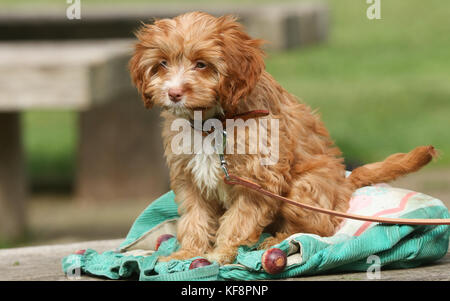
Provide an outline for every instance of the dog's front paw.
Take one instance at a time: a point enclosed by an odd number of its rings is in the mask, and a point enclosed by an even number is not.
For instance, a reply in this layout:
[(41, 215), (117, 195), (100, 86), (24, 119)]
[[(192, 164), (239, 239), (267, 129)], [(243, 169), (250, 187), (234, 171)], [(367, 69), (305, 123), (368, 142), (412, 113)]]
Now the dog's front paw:
[(178, 251), (171, 254), (171, 255), (164, 257), (159, 257), (158, 261), (166, 262), (172, 260), (185, 260), (193, 258), (194, 257), (203, 256), (205, 255), (198, 251), (197, 251), (181, 249), (181, 250)]
[(280, 243), (284, 240), (290, 236), (290, 234), (284, 233), (277, 233), (276, 236), (267, 238), (256, 248), (259, 250), (269, 249), (270, 248)]
[(221, 265), (233, 263), (237, 255), (237, 249), (216, 249), (210, 253), (206, 254), (206, 258), (210, 261), (212, 262), (216, 262)]

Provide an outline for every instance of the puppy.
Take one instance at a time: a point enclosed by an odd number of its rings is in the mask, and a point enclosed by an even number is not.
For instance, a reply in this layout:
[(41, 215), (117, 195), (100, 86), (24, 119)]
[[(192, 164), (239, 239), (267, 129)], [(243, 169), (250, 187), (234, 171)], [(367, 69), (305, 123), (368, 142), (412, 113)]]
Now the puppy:
[[(350, 197), (356, 188), (375, 183), (390, 181), (404, 174), (417, 170), (429, 162), (435, 154), (433, 146), (419, 147), (406, 154), (395, 154), (382, 161), (357, 168), (346, 178), (341, 152), (334, 144), (321, 120), (311, 109), (281, 87), (265, 70), (261, 40), (252, 39), (233, 16), (216, 17), (200, 12), (192, 12), (170, 19), (157, 20), (153, 24), (143, 25), (136, 34), (138, 41), (129, 64), (132, 80), (141, 94), (146, 107), (161, 106), (164, 120), (162, 135), (164, 140), (165, 154), (170, 171), (171, 187), (175, 193), (181, 216), (177, 226), (177, 238), (181, 245), (179, 250), (164, 260), (186, 259), (201, 255), (221, 264), (232, 263), (237, 255), (237, 248), (241, 245), (255, 245), (263, 232), (273, 233), (258, 247), (266, 248), (277, 243), (295, 233), (312, 233), (324, 236), (331, 236), (341, 222), (340, 218), (299, 208), (279, 201), (242, 187), (225, 184), (218, 155), (201, 153), (183, 154), (174, 153), (172, 143), (178, 132), (171, 130), (171, 125), (179, 118), (193, 120), (195, 111), (200, 111), (203, 119), (235, 115), (254, 110), (266, 110), (270, 113), (265, 119), (276, 119), (278, 123), (279, 148), (278, 159), (274, 164), (260, 164), (264, 155), (260, 152), (247, 154), (225, 153), (229, 173), (238, 175), (257, 183), (267, 190), (299, 202), (344, 212), (348, 209)], [(248, 146), (250, 135), (247, 131), (243, 141), (238, 142)]]

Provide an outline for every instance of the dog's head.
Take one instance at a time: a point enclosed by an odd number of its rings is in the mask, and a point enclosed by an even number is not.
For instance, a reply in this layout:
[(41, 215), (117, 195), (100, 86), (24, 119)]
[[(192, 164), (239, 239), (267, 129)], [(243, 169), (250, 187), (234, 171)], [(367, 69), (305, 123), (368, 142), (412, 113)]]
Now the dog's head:
[(191, 115), (194, 110), (213, 110), (218, 108), (230, 111), (243, 99), (250, 94), (264, 68), (263, 53), (260, 47), (263, 41), (251, 39), (244, 31), (242, 27), (232, 16), (215, 17), (198, 11), (181, 15), (172, 19), (157, 20), (152, 25), (143, 25), (136, 34), (139, 41), (136, 45), (134, 54), (129, 64), (132, 80), (142, 95), (146, 107), (151, 108), (154, 103), (178, 115)]

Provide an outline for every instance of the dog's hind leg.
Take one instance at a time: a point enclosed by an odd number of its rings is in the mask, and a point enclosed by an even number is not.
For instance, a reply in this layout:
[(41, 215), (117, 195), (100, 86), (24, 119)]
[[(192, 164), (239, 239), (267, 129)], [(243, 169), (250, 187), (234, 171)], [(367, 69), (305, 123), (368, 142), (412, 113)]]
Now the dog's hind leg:
[[(345, 184), (345, 179), (343, 173), (343, 169), (338, 172), (330, 166), (316, 169), (308, 172), (302, 175), (297, 175), (297, 179), (293, 180), (291, 190), (287, 196), (291, 200), (315, 206), (345, 212), (348, 208), (349, 202), (352, 192)], [(331, 236), (335, 232), (342, 220), (341, 218), (301, 208), (288, 203), (282, 203), (279, 212), (278, 218), (276, 223), (270, 226), (271, 233), (275, 233), (275, 237), (269, 237), (257, 248), (264, 249), (279, 243), (291, 235), (297, 233), (310, 233), (322, 236)]]

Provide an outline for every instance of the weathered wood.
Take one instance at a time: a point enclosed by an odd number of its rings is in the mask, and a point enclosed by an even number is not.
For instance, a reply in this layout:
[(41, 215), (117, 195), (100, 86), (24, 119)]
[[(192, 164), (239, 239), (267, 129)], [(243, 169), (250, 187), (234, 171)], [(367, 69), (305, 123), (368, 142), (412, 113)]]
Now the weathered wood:
[(138, 199), (145, 200), (155, 199), (169, 190), (169, 173), (163, 155), (163, 144), (161, 136), (161, 121), (158, 109), (146, 110), (139, 96), (136, 91), (129, 91), (115, 96), (108, 104), (98, 106), (80, 114), (79, 123), (79, 144), (75, 185), (75, 193), (78, 200), (95, 202), (120, 200), (125, 201)]
[(0, 42), (0, 111), (10, 110), (43, 109), (74, 109), (78, 110), (87, 109), (94, 105), (104, 103), (122, 91), (132, 89), (131, 82), (127, 68), (127, 63), (131, 54), (133, 42), (132, 40), (102, 40), (104, 41), (22, 42)]
[(16, 112), (0, 112), (0, 241), (5, 240), (7, 241), (16, 239), (23, 235), (26, 227), (25, 220), (26, 179), (24, 169), (24, 162), (22, 144), (20, 132), (20, 115)]
[[(350, 273), (329, 275), (325, 275), (304, 277), (300, 278), (303, 280), (310, 281), (324, 280), (322, 281), (357, 281), (370, 280), (374, 281), (378, 280), (387, 281), (420, 281), (424, 280), (429, 281), (450, 281), (450, 252), (445, 257), (431, 264), (420, 267), (408, 269), (384, 270), (380, 268), (379, 278), (373, 279), (369, 279), (366, 272)], [(299, 280), (294, 278), (288, 280)]]
[(264, 39), (269, 43), (265, 46), (269, 49), (287, 49), (306, 46), (322, 41), (326, 39), (329, 25), (328, 21), (329, 17), (327, 6), (320, 3), (303, 2), (295, 5), (281, 5), (277, 4), (260, 6), (257, 10), (250, 14), (244, 14), (243, 22), (252, 36)]
[(48, 7), (44, 9), (37, 9), (33, 7), (33, 11), (11, 9), (0, 12), (0, 40), (37, 39), (88, 39), (111, 38), (132, 38), (135, 30), (140, 26), (141, 22), (150, 22), (155, 18), (170, 18), (186, 12), (195, 11), (204, 11), (217, 16), (228, 14), (236, 15), (248, 28), (250, 33), (269, 42), (266, 47), (272, 49), (283, 49), (293, 47), (302, 46), (325, 39), (328, 28), (328, 16), (327, 7), (323, 2), (303, 2), (280, 3), (256, 5), (252, 4), (229, 5), (223, 4), (219, 5), (202, 3), (202, 5), (177, 3), (177, 5), (137, 3), (131, 6), (127, 5), (92, 6), (82, 3), (81, 8), (81, 20), (68, 20), (65, 13), (65, 7)]
[[(7, 249), (0, 250), (0, 281), (11, 280), (68, 280), (62, 270), (61, 262), (62, 258), (80, 249), (92, 248), (99, 252), (103, 252), (107, 250), (114, 249), (119, 245), (122, 240), (108, 240), (106, 241), (97, 241), (76, 243), (60, 245), (31, 247)], [(103, 279), (90, 277), (82, 275), (80, 280), (101, 280)]]
[[(95, 241), (75, 243), (62, 245), (31, 247), (0, 250), (0, 280), (72, 280), (76, 278), (67, 278), (62, 272), (61, 259), (69, 254), (81, 249), (91, 248), (99, 252), (103, 252), (107, 250), (112, 250), (118, 247), (122, 240)], [(450, 252), (445, 257), (434, 263), (429, 265), (413, 269), (381, 270), (381, 280), (399, 281), (410, 280), (450, 280)], [(352, 273), (315, 276), (292, 278), (286, 279), (297, 281), (320, 281), (365, 280), (369, 280), (365, 272), (360, 273)], [(90, 277), (82, 274), (78, 280), (105, 280), (102, 278)]]

